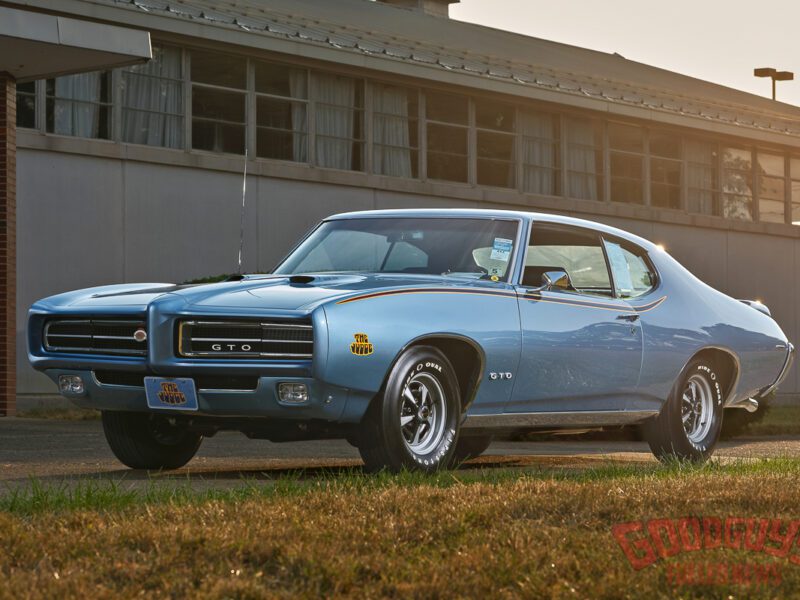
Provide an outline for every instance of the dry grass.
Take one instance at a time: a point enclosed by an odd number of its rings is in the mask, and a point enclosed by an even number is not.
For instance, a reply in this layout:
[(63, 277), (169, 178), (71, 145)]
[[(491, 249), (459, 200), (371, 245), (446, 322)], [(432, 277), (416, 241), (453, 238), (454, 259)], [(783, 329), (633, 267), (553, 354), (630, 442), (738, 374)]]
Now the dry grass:
[(243, 598), (345, 596), (370, 597), (527, 597), (531, 598), (776, 597), (800, 588), (800, 568), (786, 561), (739, 551), (707, 550), (689, 557), (694, 560), (779, 564), (784, 578), (780, 587), (671, 587), (664, 566), (687, 558), (685, 554), (635, 573), (611, 535), (612, 524), (633, 520), (694, 515), (797, 519), (796, 483), (800, 474), (800, 461), (787, 459), (704, 468), (631, 466), (577, 472), (552, 470), (465, 472), (426, 477), (412, 475), (364, 477), (356, 473), (306, 480), (301, 477), (235, 491), (198, 494), (178, 490), (154, 489), (142, 494), (107, 487), (47, 488), (34, 484), (29, 492), (3, 498), (0, 509), (0, 598), (224, 597)]

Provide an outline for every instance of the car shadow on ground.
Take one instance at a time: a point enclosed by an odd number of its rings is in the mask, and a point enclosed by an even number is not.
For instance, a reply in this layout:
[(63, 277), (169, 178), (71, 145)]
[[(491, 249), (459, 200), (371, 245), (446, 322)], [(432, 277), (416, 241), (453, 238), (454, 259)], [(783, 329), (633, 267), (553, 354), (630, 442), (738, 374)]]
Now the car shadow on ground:
[[(7, 484), (21, 484), (32, 479), (45, 484), (67, 484), (111, 482), (122, 485), (131, 484), (134, 488), (149, 484), (185, 485), (203, 487), (232, 487), (251, 484), (273, 484), (283, 481), (299, 481), (332, 480), (369, 475), (359, 459), (332, 459), (321, 461), (296, 459), (288, 460), (260, 461), (256, 464), (231, 469), (228, 460), (225, 465), (214, 466), (215, 460), (206, 459), (177, 470), (166, 471), (125, 469), (101, 469), (69, 474), (63, 473), (24, 479), (8, 480)], [(450, 471), (456, 478), (460, 474), (475, 474), (496, 472), (500, 470), (584, 470), (614, 462), (629, 463), (638, 461), (625, 460), (615, 461), (608, 457), (572, 456), (488, 455), (460, 464)]]

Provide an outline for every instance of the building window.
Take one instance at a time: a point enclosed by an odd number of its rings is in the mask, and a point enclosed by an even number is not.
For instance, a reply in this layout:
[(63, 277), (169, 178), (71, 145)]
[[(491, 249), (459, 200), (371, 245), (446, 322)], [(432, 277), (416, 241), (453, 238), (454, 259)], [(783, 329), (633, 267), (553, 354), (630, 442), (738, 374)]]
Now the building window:
[(785, 208), (786, 186), (784, 156), (779, 154), (771, 154), (759, 151), (757, 155), (759, 175), (758, 182), (759, 196), (759, 220), (763, 222), (785, 223)]
[(17, 114), (17, 118), (16, 123), (18, 127), (27, 128), (36, 128), (36, 82), (28, 82), (26, 83), (17, 84), (16, 106)]
[(522, 140), (523, 191), (533, 193), (548, 195), (560, 195), (560, 173), (559, 118), (554, 115), (536, 111), (519, 111), (519, 129)]
[(602, 129), (599, 122), (590, 119), (567, 117), (564, 121), (566, 148), (566, 195), (572, 198), (592, 200), (602, 200), (604, 196), (603, 189), (603, 176), (604, 170)]
[(753, 221), (753, 172), (752, 151), (740, 148), (725, 147), (721, 149), (722, 163), (721, 186), (722, 198), (722, 216), (732, 219)]
[(91, 72), (48, 79), (46, 83), (46, 132), (88, 138), (110, 139), (111, 100), (109, 72)]
[(510, 188), (516, 188), (515, 118), (516, 110), (514, 106), (485, 100), (479, 100), (475, 103), (477, 151), (477, 183), (483, 185)]
[(427, 157), (427, 172), (430, 179), (468, 183), (468, 134), (469, 112), (468, 101), (466, 97), (433, 92), (427, 92), (426, 97)]
[(246, 72), (247, 64), (245, 59), (231, 56), (193, 50), (191, 58), (192, 104), (192, 148), (224, 153), (243, 154), (245, 149), (246, 97), (245, 91), (247, 79)]
[(312, 73), (312, 82), (315, 104), (315, 142), (316, 164), (321, 167), (348, 170), (363, 170), (364, 130), (364, 86), (363, 81), (347, 77), (329, 74)]
[(418, 92), (415, 90), (385, 85), (378, 84), (371, 86), (373, 120), (373, 172), (384, 175), (412, 178), (418, 177), (418, 150), (419, 146), (418, 125)]
[(679, 209), (681, 205), (682, 167), (682, 141), (680, 137), (666, 132), (652, 131), (649, 137), (651, 189), (651, 205), (662, 208)]
[(790, 164), (791, 188), (791, 222), (795, 225), (800, 225), (800, 157), (790, 157)]
[(687, 205), (689, 212), (710, 215), (721, 215), (718, 198), (718, 188), (719, 174), (718, 161), (719, 157), (717, 145), (709, 142), (693, 140), (685, 140), (685, 146), (688, 192)]
[(256, 114), (256, 153), (259, 157), (299, 162), (308, 162), (308, 71), (275, 64), (256, 62), (255, 68)]
[(644, 130), (637, 126), (612, 122), (608, 125), (611, 177), (611, 200), (617, 202), (642, 204), (644, 200)]
[(180, 49), (153, 46), (153, 59), (147, 63), (130, 67), (123, 70), (121, 75), (122, 95), (122, 142), (176, 148), (183, 148), (183, 126), (184, 122), (183, 93), (182, 54)]

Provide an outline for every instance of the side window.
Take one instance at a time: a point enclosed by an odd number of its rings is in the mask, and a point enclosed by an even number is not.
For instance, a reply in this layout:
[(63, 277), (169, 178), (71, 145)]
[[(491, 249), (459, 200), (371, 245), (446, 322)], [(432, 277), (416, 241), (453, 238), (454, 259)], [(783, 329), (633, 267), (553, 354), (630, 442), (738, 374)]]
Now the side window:
[(534, 225), (527, 251), (523, 284), (527, 286), (541, 286), (542, 274), (548, 270), (559, 269), (566, 271), (575, 290), (582, 293), (609, 296), (613, 296), (610, 278), (600, 237), (593, 232), (570, 228), (546, 225)]
[(621, 244), (613, 241), (604, 240), (606, 250), (614, 278), (617, 295), (622, 298), (634, 298), (645, 294), (654, 287), (656, 280), (655, 274), (644, 257), (644, 251), (634, 247)]

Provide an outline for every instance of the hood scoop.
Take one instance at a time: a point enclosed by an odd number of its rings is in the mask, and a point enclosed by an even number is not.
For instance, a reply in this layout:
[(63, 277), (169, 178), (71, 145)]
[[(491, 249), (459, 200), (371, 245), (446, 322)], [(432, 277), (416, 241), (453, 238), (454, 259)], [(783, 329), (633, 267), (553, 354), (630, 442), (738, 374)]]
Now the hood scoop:
[(314, 276), (302, 275), (294, 275), (289, 278), (289, 283), (297, 285), (306, 285), (314, 282), (316, 278)]

